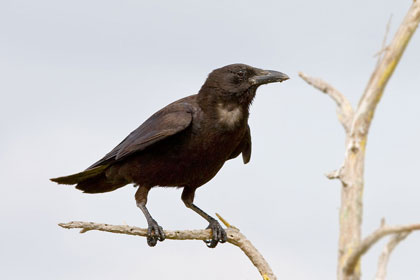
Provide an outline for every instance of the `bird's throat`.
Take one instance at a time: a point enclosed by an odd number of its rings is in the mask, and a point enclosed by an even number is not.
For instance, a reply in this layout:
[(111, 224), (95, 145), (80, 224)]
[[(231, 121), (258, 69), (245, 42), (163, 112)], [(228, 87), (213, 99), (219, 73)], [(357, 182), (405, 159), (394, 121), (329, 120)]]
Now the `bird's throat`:
[(217, 114), (218, 122), (224, 126), (228, 128), (233, 128), (235, 127), (242, 122), (245, 116), (244, 115), (243, 108), (240, 106), (228, 105), (221, 103), (220, 102), (217, 106)]

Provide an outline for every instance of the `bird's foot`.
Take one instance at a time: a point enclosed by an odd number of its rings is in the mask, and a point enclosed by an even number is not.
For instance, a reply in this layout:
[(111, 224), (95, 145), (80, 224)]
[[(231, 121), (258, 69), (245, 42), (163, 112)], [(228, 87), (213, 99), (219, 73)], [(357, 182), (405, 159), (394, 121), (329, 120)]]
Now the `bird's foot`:
[(208, 240), (204, 240), (204, 241), (209, 248), (214, 248), (217, 246), (218, 242), (223, 243), (225, 243), (227, 240), (227, 235), (225, 231), (222, 227), (217, 220), (212, 220), (209, 224), (209, 226), (205, 229), (211, 229), (212, 233), (212, 239)]
[(151, 220), (148, 226), (147, 237), (147, 242), (150, 247), (154, 247), (157, 243), (158, 240), (161, 241), (165, 240), (165, 234), (162, 227), (158, 225), (158, 224), (155, 220)]

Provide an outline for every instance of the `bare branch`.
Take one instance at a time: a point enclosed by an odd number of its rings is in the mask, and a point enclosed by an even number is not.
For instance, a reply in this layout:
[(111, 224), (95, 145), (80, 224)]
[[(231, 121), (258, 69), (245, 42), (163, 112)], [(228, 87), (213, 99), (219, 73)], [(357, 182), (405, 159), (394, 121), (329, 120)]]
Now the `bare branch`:
[(352, 274), (356, 266), (363, 254), (364, 254), (378, 241), (385, 236), (392, 234), (397, 234), (410, 232), (416, 230), (420, 230), (420, 224), (409, 224), (411, 225), (393, 226), (383, 226), (378, 229), (364, 239), (360, 244), (352, 253), (347, 259), (343, 267), (345, 273), (348, 275)]
[(336, 110), (339, 121), (343, 125), (344, 129), (348, 132), (353, 118), (353, 109), (350, 103), (347, 99), (342, 93), (326, 82), (319, 78), (311, 77), (299, 71), (299, 76), (306, 82), (324, 93), (328, 95), (334, 100), (337, 105), (337, 110)]
[(384, 90), (396, 67), (400, 59), (412, 36), (417, 28), (420, 21), (420, 1), (414, 1), (403, 21), (397, 31), (383, 58), (372, 74), (356, 111), (351, 130), (351, 135), (359, 134), (360, 135), (367, 135), (376, 107), (380, 100)]
[(342, 169), (339, 169), (332, 171), (325, 174), (326, 177), (331, 180), (335, 179), (339, 179), (340, 177), (340, 170)]
[(378, 265), (378, 269), (376, 275), (375, 280), (385, 280), (386, 278), (386, 271), (390, 256), (390, 255), (397, 245), (407, 237), (411, 232), (412, 231), (406, 231), (408, 232), (399, 233), (392, 236), (390, 240), (386, 245), (383, 250), (379, 258)]
[[(236, 228), (232, 226), (227, 228), (226, 231), (228, 239), (227, 242), (239, 247), (246, 255), (257, 269), (264, 279), (273, 280), (277, 280), (269, 265), (264, 258), (248, 239)], [(139, 228), (126, 225), (113, 225), (88, 222), (75, 221), (67, 223), (60, 223), (59, 226), (69, 229), (76, 228), (80, 228), (82, 233), (92, 230), (95, 230), (115, 233), (132, 235), (146, 237), (147, 235), (147, 229)], [(211, 238), (211, 229), (206, 230), (177, 230), (173, 231), (167, 230), (164, 231), (167, 239), (178, 240), (206, 240)]]

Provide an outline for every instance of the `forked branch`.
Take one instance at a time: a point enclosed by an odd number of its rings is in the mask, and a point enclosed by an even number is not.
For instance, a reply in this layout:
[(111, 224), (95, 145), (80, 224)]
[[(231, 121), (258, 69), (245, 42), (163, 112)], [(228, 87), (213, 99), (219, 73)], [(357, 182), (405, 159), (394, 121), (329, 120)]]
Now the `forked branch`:
[(409, 233), (416, 230), (420, 230), (420, 224), (409, 224), (411, 225), (393, 226), (385, 226), (387, 225), (382, 226), (364, 239), (360, 244), (352, 253), (347, 259), (346, 263), (344, 265), (344, 272), (348, 275), (353, 273), (357, 264), (362, 256), (378, 241), (385, 236), (393, 234), (398, 234)]
[(411, 231), (395, 234), (391, 237), (390, 241), (386, 244), (379, 258), (378, 265), (378, 267), (376, 275), (375, 280), (385, 280), (386, 278), (386, 271), (390, 256), (392, 252), (398, 244), (406, 238), (411, 232)]

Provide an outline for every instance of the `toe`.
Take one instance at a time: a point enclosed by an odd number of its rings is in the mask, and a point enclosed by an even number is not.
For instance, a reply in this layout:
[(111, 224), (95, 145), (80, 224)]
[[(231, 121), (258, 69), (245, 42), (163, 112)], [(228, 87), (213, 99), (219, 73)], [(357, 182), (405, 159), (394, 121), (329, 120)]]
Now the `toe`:
[(219, 239), (219, 234), (220, 236), (219, 231), (220, 231), (218, 227), (214, 227), (213, 229), (212, 227), (212, 240), (216, 240), (218, 243)]
[(215, 248), (217, 246), (218, 242), (218, 240), (216, 239), (212, 239), (208, 240), (204, 240), (204, 241), (206, 244), (208, 248)]
[(158, 231), (157, 229), (158, 235), (158, 240), (160, 241), (164, 241), (166, 237), (162, 227), (160, 226), (158, 226)]
[(157, 243), (157, 238), (149, 236), (147, 238), (147, 243), (150, 247), (154, 247)]
[(160, 227), (154, 220), (154, 223), (149, 225), (147, 233), (147, 241), (148, 245), (152, 247), (156, 245), (157, 241), (163, 241), (165, 238), (165, 234), (162, 227)]
[(225, 243), (227, 240), (227, 236), (226, 232), (222, 227), (220, 232), (221, 236), (220, 236), (219, 240), (221, 243)]
[(207, 228), (212, 230), (212, 239), (210, 240), (205, 240), (205, 242), (209, 248), (215, 248), (219, 242), (224, 243), (227, 241), (227, 236), (225, 231), (217, 221), (212, 221)]

